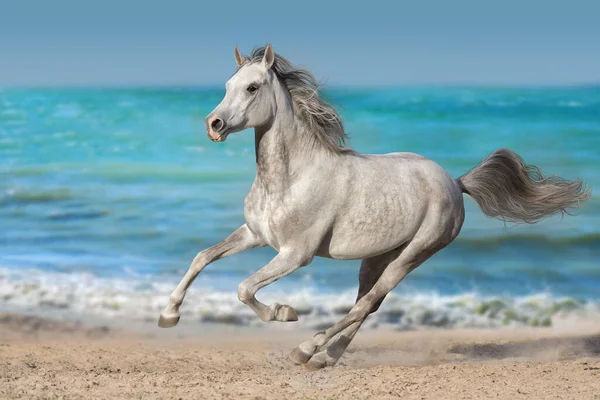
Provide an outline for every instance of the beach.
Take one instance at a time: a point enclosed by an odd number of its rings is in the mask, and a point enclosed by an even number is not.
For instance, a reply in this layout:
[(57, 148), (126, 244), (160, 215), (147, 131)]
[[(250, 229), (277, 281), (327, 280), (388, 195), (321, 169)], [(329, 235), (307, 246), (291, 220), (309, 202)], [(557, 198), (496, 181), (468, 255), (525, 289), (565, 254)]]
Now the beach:
[(359, 333), (337, 366), (314, 372), (288, 362), (287, 355), (299, 342), (308, 338), (313, 333), (300, 327), (291, 329), (269, 324), (262, 327), (243, 327), (219, 324), (200, 324), (182, 321), (181, 326), (168, 330), (159, 329), (153, 324), (113, 325), (102, 322), (61, 321), (30, 315), (5, 313), (0, 315), (0, 398), (21, 398), (52, 399), (56, 398), (217, 399), (379, 399), (392, 398), (415, 399), (538, 399), (545, 398), (568, 399), (597, 399), (600, 395), (600, 324), (588, 324), (562, 329), (543, 328), (398, 331), (371, 330)]

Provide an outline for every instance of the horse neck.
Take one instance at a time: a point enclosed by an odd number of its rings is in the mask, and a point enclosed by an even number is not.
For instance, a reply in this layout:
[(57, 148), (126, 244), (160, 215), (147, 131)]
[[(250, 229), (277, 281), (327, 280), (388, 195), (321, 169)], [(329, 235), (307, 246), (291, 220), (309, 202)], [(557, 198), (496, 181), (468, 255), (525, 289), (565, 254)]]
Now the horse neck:
[(267, 189), (276, 189), (275, 185), (282, 188), (288, 187), (291, 182), (307, 168), (312, 168), (324, 159), (326, 151), (313, 135), (305, 123), (297, 118), (290, 102), (288, 106), (280, 107), (272, 124), (267, 128), (255, 128), (255, 141), (257, 172), (257, 181), (271, 186)]

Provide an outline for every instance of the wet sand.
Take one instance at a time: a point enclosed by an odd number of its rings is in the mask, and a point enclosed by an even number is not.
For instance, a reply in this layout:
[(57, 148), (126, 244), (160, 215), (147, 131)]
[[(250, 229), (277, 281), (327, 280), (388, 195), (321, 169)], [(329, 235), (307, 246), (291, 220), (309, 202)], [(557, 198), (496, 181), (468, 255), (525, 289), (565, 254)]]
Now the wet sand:
[(127, 327), (97, 322), (75, 323), (10, 313), (0, 314), (0, 398), (106, 398), (167, 399), (209, 398), (228, 399), (373, 399), (392, 398), (415, 399), (537, 399), (546, 398), (569, 399), (600, 399), (600, 326), (592, 324), (565, 329), (547, 328), (500, 330), (365, 331), (360, 333), (337, 366), (314, 372), (308, 371), (287, 361), (287, 354), (299, 343), (314, 334), (300, 328), (282, 329), (272, 325), (256, 328), (182, 322), (176, 329), (162, 330), (151, 323)]

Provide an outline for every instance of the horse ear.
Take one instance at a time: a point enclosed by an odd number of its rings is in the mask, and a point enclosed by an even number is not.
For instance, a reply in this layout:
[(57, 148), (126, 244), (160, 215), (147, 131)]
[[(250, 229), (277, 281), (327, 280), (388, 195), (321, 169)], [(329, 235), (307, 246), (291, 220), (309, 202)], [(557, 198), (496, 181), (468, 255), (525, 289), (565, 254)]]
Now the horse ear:
[(268, 43), (265, 49), (263, 59), (262, 61), (264, 66), (268, 69), (273, 65), (275, 59), (275, 55), (271, 45), (269, 44)]
[(234, 51), (235, 60), (238, 67), (241, 67), (247, 60), (239, 51), (238, 47), (236, 44)]

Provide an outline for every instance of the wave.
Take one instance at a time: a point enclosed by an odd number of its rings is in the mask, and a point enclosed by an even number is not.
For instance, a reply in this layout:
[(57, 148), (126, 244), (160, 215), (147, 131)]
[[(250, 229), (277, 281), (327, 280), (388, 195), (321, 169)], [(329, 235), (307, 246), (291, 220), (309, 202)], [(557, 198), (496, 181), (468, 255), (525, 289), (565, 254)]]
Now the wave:
[(587, 105), (583, 103), (578, 101), (561, 101), (556, 104), (560, 107), (569, 107), (573, 108), (583, 107)]
[(553, 236), (533, 233), (529, 234), (519, 233), (504, 233), (500, 235), (473, 237), (464, 237), (459, 236), (454, 243), (465, 245), (479, 248), (489, 246), (535, 245), (547, 247), (582, 245), (600, 245), (600, 232), (590, 232), (573, 235)]
[(0, 205), (5, 204), (17, 203), (21, 204), (36, 203), (46, 203), (72, 200), (74, 197), (70, 190), (65, 188), (60, 188), (58, 189), (52, 189), (40, 191), (40, 190), (29, 191), (10, 189), (6, 191), (6, 195), (0, 197)]
[(41, 176), (59, 173), (77, 173), (87, 176), (109, 179), (114, 182), (137, 182), (147, 180), (179, 183), (184, 182), (228, 182), (243, 179), (252, 178), (252, 172), (241, 170), (219, 170), (209, 171), (198, 169), (192, 169), (188, 166), (156, 163), (124, 163), (115, 162), (109, 163), (96, 164), (92, 166), (82, 163), (56, 163), (44, 165), (33, 165), (16, 168), (4, 169), (3, 173), (18, 177), (31, 176)]
[[(549, 292), (520, 297), (501, 296), (495, 297), (472, 292), (446, 296), (431, 292), (414, 292), (410, 294), (390, 294), (378, 312), (369, 317), (366, 324), (372, 328), (383, 327), (398, 329), (417, 329), (431, 327), (455, 328), (478, 327), (485, 328), (539, 326), (552, 326), (567, 320), (600, 316), (600, 302), (569, 297), (555, 297)], [(159, 277), (152, 279), (132, 276), (128, 278), (102, 278), (86, 273), (64, 273), (33, 270), (19, 270), (0, 269), (0, 298), (2, 306), (33, 311), (63, 311), (74, 315), (135, 319), (143, 321), (155, 321), (168, 300), (177, 281), (167, 282)], [(355, 297), (355, 290), (322, 293), (310, 288), (303, 288), (295, 291), (261, 292), (259, 298), (267, 304), (276, 301), (293, 305), (304, 325), (316, 329), (324, 329), (341, 319), (352, 307)], [(200, 281), (189, 291), (182, 309), (182, 318), (203, 323), (215, 323), (245, 325), (258, 325), (262, 323), (249, 308), (238, 301), (236, 293), (216, 290)]]

